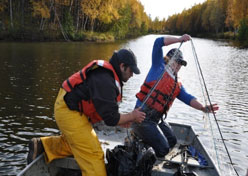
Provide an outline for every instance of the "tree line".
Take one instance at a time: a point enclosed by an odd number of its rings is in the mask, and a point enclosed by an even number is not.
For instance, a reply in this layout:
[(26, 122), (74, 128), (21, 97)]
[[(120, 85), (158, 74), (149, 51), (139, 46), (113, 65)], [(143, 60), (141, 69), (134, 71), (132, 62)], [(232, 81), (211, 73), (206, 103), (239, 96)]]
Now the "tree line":
[(194, 36), (210, 36), (222, 38), (228, 38), (237, 39), (245, 45), (248, 46), (248, 0), (207, 0), (203, 3), (194, 5), (191, 9), (183, 10), (181, 13), (172, 15), (164, 22), (165, 30), (171, 33), (188, 33)]
[(204, 3), (196, 4), (189, 9), (185, 9), (180, 13), (170, 16), (166, 19), (161, 20), (157, 17), (153, 20), (145, 13), (144, 8), (139, 0), (48, 0), (0, 0), (0, 39), (33, 40), (57, 40), (61, 39), (70, 40), (110, 40), (127, 38), (154, 32), (159, 33), (180, 34), (187, 33), (193, 36), (208, 36), (237, 39), (242, 42), (248, 45), (248, 0), (206, 0)]
[(97, 37), (104, 36), (113, 36), (118, 39), (145, 34), (152, 28), (152, 19), (144, 12), (144, 8), (139, 0), (59, 0), (0, 0), (0, 38), (26, 39), (24, 38), (37, 39), (41, 38), (48, 39), (58, 39), (62, 37), (67, 40), (73, 39), (74, 40), (82, 40), (93, 33), (93, 34), (102, 33)]

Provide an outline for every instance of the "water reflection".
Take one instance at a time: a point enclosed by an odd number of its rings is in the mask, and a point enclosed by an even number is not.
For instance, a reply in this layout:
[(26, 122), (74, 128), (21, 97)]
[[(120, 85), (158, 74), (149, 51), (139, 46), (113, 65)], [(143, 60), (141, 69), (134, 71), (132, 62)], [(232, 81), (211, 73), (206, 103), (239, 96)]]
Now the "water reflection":
[[(57, 42), (47, 43), (0, 43), (0, 65), (1, 63), (0, 75), (1, 82), (0, 93), (0, 175), (15, 175), (26, 165), (27, 144), (30, 139), (35, 136), (42, 136), (58, 134), (59, 132), (53, 117), (53, 104), (62, 81), (93, 59), (109, 59), (113, 51), (121, 47), (127, 47), (132, 49), (137, 56), (141, 74), (131, 78), (129, 82), (125, 84), (123, 101), (121, 105), (121, 112), (128, 112), (132, 110), (135, 104), (136, 99), (134, 95), (138, 92), (140, 86), (143, 82), (151, 64), (151, 56), (153, 41), (157, 36), (153, 35), (149, 35), (125, 42), (105, 43), (83, 43), (79, 42), (71, 43), (61, 43)], [(220, 110), (217, 114), (217, 120), (221, 127), (222, 132), (233, 160), (240, 175), (244, 175), (246, 170), (248, 158), (248, 150), (246, 146), (248, 142), (247, 135), (248, 118), (247, 113), (248, 108), (247, 70), (248, 62), (246, 58), (248, 57), (248, 51), (236, 49), (227, 45), (226, 43), (209, 40), (199, 39), (194, 39), (195, 48), (199, 59), (210, 95), (212, 101), (219, 104)], [(192, 125), (210, 151), (214, 156), (214, 149), (211, 143), (211, 133), (204, 126), (203, 114), (191, 108), (176, 100), (168, 116), (168, 121), (170, 121)], [(185, 88), (201, 101), (203, 101), (201, 88), (195, 67), (195, 63), (190, 43), (189, 42), (182, 45), (182, 50), (188, 63), (187, 67), (181, 69), (179, 76)], [(213, 120), (214, 134), (218, 141), (217, 148), (222, 148), (220, 138), (212, 116), (209, 117)], [(224, 151), (221, 151), (222, 161), (229, 161)], [(171, 47), (179, 47), (175, 44), (163, 49), (165, 54)]]

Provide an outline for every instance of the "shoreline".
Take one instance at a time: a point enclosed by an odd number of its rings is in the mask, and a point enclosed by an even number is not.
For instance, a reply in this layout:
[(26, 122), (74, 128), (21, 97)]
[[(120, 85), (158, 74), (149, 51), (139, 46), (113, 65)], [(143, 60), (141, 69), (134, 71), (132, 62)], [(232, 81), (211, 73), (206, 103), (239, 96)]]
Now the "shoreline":
[[(61, 42), (66, 42), (64, 43), (71, 42), (79, 42), (102, 43), (110, 43), (125, 40), (127, 40), (142, 36), (146, 36), (145, 35), (141, 35), (139, 36), (135, 36), (127, 38), (121, 39), (114, 39), (116, 38), (106, 39), (97, 38), (95, 37), (90, 39), (90, 38), (82, 40), (69, 40), (67, 41), (63, 39), (57, 39), (39, 40), (35, 40), (23, 39), (19, 40), (11, 39), (1, 39), (0, 37), (0, 43), (9, 43), (13, 42), (20, 43), (38, 43), (42, 42), (42, 43)], [(191, 36), (193, 37), (205, 39), (208, 39), (218, 41), (223, 41), (228, 43), (228, 45), (242, 49), (244, 49), (248, 48), (248, 44), (245, 43), (247, 42), (243, 42), (243, 43), (231, 38), (217, 38), (206, 36), (198, 35), (200, 36)], [(177, 34), (166, 34), (162, 34), (159, 35), (179, 35)], [(158, 34), (160, 33), (148, 33), (150, 34), (145, 34), (147, 35)]]

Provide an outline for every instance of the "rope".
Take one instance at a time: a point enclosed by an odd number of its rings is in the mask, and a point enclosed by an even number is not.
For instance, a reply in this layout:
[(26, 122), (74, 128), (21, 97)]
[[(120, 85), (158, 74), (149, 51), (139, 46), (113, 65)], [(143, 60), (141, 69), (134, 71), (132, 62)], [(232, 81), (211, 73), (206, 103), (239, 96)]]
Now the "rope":
[(213, 108), (210, 98), (206, 85), (204, 77), (200, 65), (195, 49), (192, 39), (191, 38), (191, 42), (192, 48), (196, 62), (200, 73), (199, 77), (200, 76), (201, 76), (203, 84), (204, 84), (204, 86), (207, 97), (208, 100), (211, 108), (211, 110), (213, 113), (214, 118), (217, 126), (218, 128), (219, 134), (220, 132), (221, 139), (223, 143), (229, 159), (232, 166), (237, 175), (239, 176), (239, 175), (236, 169), (235, 168), (230, 155), (226, 145), (219, 125), (215, 114), (213, 110)]
[[(217, 147), (214, 136), (213, 131), (213, 129), (211, 121), (209, 114), (210, 113), (205, 113), (207, 117), (209, 120), (211, 135), (213, 140), (215, 153), (218, 166), (219, 170), (220, 168), (220, 162), (219, 157), (217, 151)], [(200, 75), (200, 71), (198, 66), (197, 63), (197, 55), (195, 49), (193, 45), (192, 41), (191, 39), (192, 48), (192, 52), (194, 57), (197, 70), (198, 75)], [(202, 92), (204, 100), (205, 105), (207, 105), (207, 99), (204, 92), (204, 88), (203, 88), (204, 86), (202, 81), (200, 77), (201, 76), (198, 76), (201, 87)]]

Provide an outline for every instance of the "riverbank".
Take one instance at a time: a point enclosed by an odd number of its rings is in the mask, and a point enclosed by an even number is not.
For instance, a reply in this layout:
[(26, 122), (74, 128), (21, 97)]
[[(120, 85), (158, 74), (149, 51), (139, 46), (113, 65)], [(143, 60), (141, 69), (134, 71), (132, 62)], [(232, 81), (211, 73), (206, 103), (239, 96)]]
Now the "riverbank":
[(238, 39), (238, 35), (234, 32), (222, 32), (224, 33), (212, 34), (213, 33), (205, 34), (200, 34), (196, 35), (196, 37), (201, 38), (206, 38), (216, 40), (222, 40), (229, 43), (232, 46), (240, 48), (248, 48), (248, 41), (244, 40), (245, 41), (241, 41)]
[[(205, 33), (193, 34), (189, 34), (193, 37), (195, 37), (205, 39), (210, 39), (214, 40), (223, 41), (228, 43), (232, 46), (237, 47), (242, 49), (243, 48), (248, 48), (248, 41), (244, 40), (245, 41), (241, 41), (238, 39), (238, 35), (234, 32), (223, 32), (221, 33), (216, 34), (212, 33)], [(163, 34), (168, 35), (176, 35), (180, 36), (184, 34), (178, 33), (170, 33), (166, 32)]]
[(6, 31), (2, 31), (0, 34), (0, 41), (13, 41), (20, 42), (18, 41), (24, 42), (28, 41), (35, 42), (45, 42), (60, 41), (58, 42), (67, 41), (83, 41), (102, 42), (112, 42), (116, 40), (114, 35), (110, 33), (104, 33), (92, 32), (80, 31), (76, 33), (63, 33), (59, 31), (55, 30), (56, 31), (31, 31), (27, 32), (27, 31), (12, 33), (11, 34)]
[[(52, 42), (56, 41), (61, 42), (66, 41), (71, 42), (69, 41), (91, 42), (103, 43), (106, 42), (113, 42), (120, 39), (113, 34), (108, 32), (104, 33), (99, 32), (81, 31), (80, 31), (76, 33), (68, 33), (66, 34), (59, 31), (54, 31), (40, 32), (42, 31), (33, 32), (29, 31), (31, 32), (15, 33), (11, 35), (6, 32), (1, 32), (0, 35), (0, 42), (4, 42), (8, 41), (15, 42)], [(240, 48), (248, 48), (248, 41), (242, 41), (242, 42), (237, 39), (237, 35), (233, 32), (225, 32), (216, 34), (211, 33), (197, 34), (190, 35), (193, 37), (202, 38), (206, 38), (216, 40), (223, 40), (229, 43), (233, 46)], [(149, 34), (174, 35), (183, 35), (181, 34), (174, 34), (166, 32), (162, 32), (156, 33), (153, 32)], [(121, 39), (127, 39), (134, 38), (139, 36), (141, 35), (135, 34), (130, 34), (123, 38)]]

